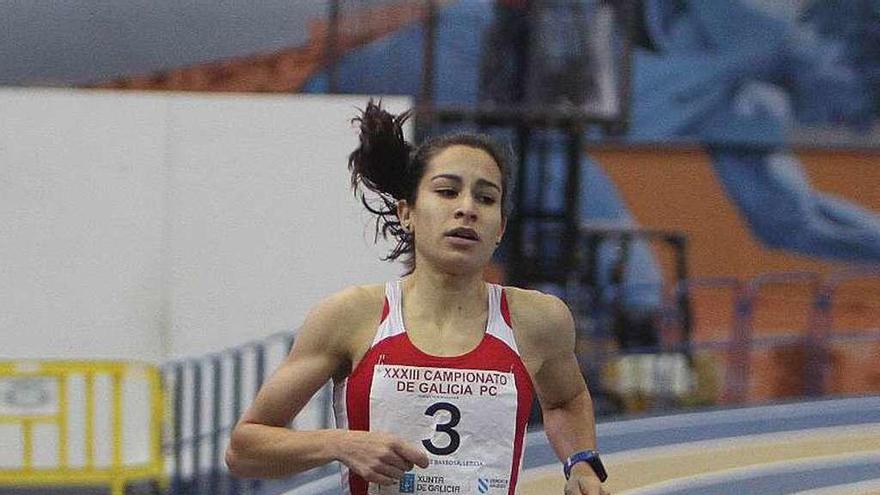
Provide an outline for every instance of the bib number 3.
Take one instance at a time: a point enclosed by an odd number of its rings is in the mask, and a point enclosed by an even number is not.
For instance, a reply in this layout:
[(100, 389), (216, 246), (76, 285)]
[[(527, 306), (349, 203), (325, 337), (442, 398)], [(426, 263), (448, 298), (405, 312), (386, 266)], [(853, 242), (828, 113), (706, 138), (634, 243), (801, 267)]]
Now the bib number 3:
[(430, 453), (440, 456), (450, 455), (459, 448), (461, 439), (459, 434), (454, 428), (458, 425), (461, 418), (460, 410), (455, 405), (445, 402), (437, 402), (428, 407), (424, 414), (433, 417), (440, 411), (446, 411), (450, 413), (450, 420), (446, 423), (441, 423), (436, 425), (436, 432), (443, 433), (449, 437), (449, 441), (448, 445), (441, 447), (436, 446), (431, 439), (422, 440), (422, 444)]

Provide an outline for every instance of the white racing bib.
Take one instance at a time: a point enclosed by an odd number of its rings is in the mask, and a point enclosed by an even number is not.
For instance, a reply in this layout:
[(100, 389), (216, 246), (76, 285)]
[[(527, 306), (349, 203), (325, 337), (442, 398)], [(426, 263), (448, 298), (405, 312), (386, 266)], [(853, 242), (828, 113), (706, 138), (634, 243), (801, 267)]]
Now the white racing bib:
[(368, 492), (373, 495), (408, 494), (456, 494), (504, 495), (508, 494), (513, 459), (517, 405), (517, 390), (513, 373), (483, 370), (385, 365), (375, 365), (370, 397), (370, 431), (389, 432), (426, 451), (431, 462), (427, 469), (416, 468), (405, 474), (398, 484), (384, 487), (371, 483)]

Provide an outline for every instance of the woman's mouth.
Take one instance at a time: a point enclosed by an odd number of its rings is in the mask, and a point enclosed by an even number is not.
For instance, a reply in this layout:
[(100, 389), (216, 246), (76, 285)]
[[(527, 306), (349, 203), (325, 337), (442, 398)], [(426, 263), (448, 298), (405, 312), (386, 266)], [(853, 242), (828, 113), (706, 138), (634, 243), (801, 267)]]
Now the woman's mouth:
[(450, 230), (445, 233), (445, 236), (455, 243), (460, 244), (467, 245), (479, 242), (479, 236), (475, 230), (467, 227), (459, 227), (454, 229)]

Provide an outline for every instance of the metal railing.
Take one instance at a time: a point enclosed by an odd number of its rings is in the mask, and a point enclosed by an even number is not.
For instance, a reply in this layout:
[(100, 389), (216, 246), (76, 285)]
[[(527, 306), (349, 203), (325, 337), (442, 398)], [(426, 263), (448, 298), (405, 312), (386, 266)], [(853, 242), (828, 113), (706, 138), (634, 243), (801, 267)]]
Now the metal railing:
[[(655, 315), (658, 345), (627, 349), (604, 341), (615, 336), (607, 315), (613, 312), (607, 298), (594, 298), (590, 313), (585, 316), (593, 321), (583, 326), (591, 329), (583, 346), (597, 349), (587, 356), (592, 368), (607, 369), (609, 363), (621, 362), (620, 366), (632, 368), (630, 354), (654, 354), (656, 358), (641, 358), (646, 362), (657, 359), (653, 373), (656, 377), (670, 376), (659, 356), (678, 353), (691, 364), (694, 374), (709, 361), (716, 378), (711, 403), (736, 404), (794, 397), (812, 397), (830, 394), (880, 392), (870, 378), (871, 366), (861, 368), (849, 362), (854, 354), (870, 354), (870, 348), (880, 352), (880, 268), (863, 268), (834, 273), (824, 277), (812, 272), (769, 273), (745, 280), (729, 277), (685, 280), (670, 290), (656, 285), (657, 292), (663, 292), (665, 302)], [(592, 381), (599, 392), (619, 393), (619, 376), (607, 372)], [(679, 301), (684, 294), (689, 299), (693, 326), (691, 338), (685, 338)], [(643, 388), (651, 388), (648, 372), (642, 371)], [(614, 293), (626, 293), (629, 287), (609, 288)], [(645, 394), (665, 395), (656, 390), (640, 390)], [(851, 301), (841, 301), (845, 288)], [(665, 396), (683, 395), (667, 389)], [(673, 407), (686, 401), (671, 401)]]
[[(283, 332), (233, 348), (199, 357), (171, 361), (162, 366), (163, 377), (171, 402), (172, 417), (164, 448), (173, 493), (202, 494), (234, 494), (257, 493), (264, 489), (267, 483), (259, 480), (241, 480), (229, 475), (224, 460), (224, 453), (232, 428), (271, 372), (280, 365), (292, 346), (294, 339), (294, 332)], [(290, 426), (310, 429), (331, 428), (331, 393), (329, 384), (321, 389)]]

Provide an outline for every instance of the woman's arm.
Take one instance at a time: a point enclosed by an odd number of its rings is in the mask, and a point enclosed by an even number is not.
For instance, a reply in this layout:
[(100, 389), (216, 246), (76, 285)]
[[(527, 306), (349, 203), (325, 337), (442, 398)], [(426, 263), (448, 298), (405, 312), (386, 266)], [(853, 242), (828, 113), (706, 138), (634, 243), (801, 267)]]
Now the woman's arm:
[(350, 365), (351, 347), (349, 340), (362, 323), (358, 321), (366, 306), (370, 309), (369, 299), (364, 297), (363, 289), (348, 289), (324, 301), (312, 310), (300, 330), (292, 350), (285, 361), (265, 383), (232, 432), (225, 458), (231, 472), (237, 476), (263, 478), (289, 476), (337, 460), (342, 462), (369, 481), (384, 484), (391, 484), (415, 463), (427, 465), (425, 454), (390, 435), (368, 432), (341, 430), (293, 431), (285, 427), (302, 409), (311, 397), (334, 375)]
[[(597, 450), (595, 423), (592, 401), (572, 351), (570, 359), (561, 358), (545, 362), (535, 380), (543, 416), (545, 432), (559, 459), (563, 462), (574, 453), (589, 450)], [(590, 495), (602, 493), (599, 477), (588, 464), (581, 462), (573, 466), (567, 485), (567, 493)]]
[[(531, 302), (520, 311), (525, 339), (528, 344), (529, 360), (536, 363), (537, 370), (533, 372), (533, 380), (542, 410), (545, 432), (558, 458), (563, 462), (575, 453), (587, 450), (596, 450), (596, 431), (592, 401), (574, 353), (575, 345), (574, 321), (567, 306), (558, 298), (538, 293), (530, 293)], [(574, 465), (566, 487), (566, 494), (577, 495), (599, 495), (604, 493), (597, 475), (588, 464), (582, 462)]]

